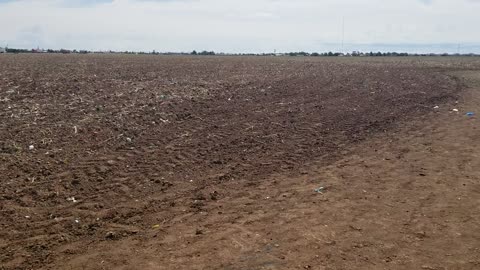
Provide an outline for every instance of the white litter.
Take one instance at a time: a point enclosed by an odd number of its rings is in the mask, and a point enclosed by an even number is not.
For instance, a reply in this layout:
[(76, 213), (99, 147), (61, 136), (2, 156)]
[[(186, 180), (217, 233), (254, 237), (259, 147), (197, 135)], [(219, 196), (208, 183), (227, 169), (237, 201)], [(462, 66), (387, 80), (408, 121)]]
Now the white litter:
[(455, 112), (459, 112), (459, 110), (458, 109), (454, 109), (451, 111)]
[(70, 201), (74, 203), (79, 202), (73, 197), (69, 197), (71, 198), (67, 198), (67, 201)]
[(34, 145), (30, 145), (29, 148), (29, 150), (34, 150), (35, 146), (34, 148)]

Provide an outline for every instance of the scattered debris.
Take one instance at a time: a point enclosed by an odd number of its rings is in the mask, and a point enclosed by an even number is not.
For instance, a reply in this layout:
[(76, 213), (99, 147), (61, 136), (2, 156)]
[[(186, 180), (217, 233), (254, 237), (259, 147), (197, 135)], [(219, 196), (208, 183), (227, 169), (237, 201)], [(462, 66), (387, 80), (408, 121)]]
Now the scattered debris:
[(132, 141), (132, 139), (128, 137), (126, 139), (128, 143), (131, 143)]
[(324, 194), (322, 193), (325, 191), (325, 187), (320, 187), (314, 190), (316, 193)]
[(152, 226), (153, 229), (157, 229), (161, 227), (160, 226), (159, 224), (156, 224)]
[(469, 112), (465, 114), (470, 117), (471, 117), (475, 115), (475, 113), (473, 112)]
[(35, 146), (34, 148), (34, 145), (30, 145), (29, 148), (29, 150), (34, 150)]
[(74, 198), (76, 197), (71, 197), (66, 199), (68, 200), (66, 201), (70, 201), (74, 203), (75, 203), (79, 202)]
[(458, 109), (454, 109), (451, 111), (455, 112), (459, 112), (459, 110)]
[(78, 130), (77, 126), (74, 126), (74, 133), (77, 134), (78, 132)]
[(439, 109), (440, 107), (439, 106), (435, 106), (434, 109)]
[(27, 216), (29, 215), (25, 216), (25, 218), (30, 219), (31, 217), (32, 216)]

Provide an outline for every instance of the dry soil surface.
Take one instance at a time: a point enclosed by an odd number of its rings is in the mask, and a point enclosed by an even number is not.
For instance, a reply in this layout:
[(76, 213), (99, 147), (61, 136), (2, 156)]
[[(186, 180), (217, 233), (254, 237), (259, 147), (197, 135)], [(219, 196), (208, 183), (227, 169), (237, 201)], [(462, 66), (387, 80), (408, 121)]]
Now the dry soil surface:
[(480, 111), (480, 61), (476, 58), (403, 58), (371, 59), (190, 57), (35, 55), (5, 55), (0, 58), (0, 269), (480, 269), (480, 147), (477, 117), (465, 113)]

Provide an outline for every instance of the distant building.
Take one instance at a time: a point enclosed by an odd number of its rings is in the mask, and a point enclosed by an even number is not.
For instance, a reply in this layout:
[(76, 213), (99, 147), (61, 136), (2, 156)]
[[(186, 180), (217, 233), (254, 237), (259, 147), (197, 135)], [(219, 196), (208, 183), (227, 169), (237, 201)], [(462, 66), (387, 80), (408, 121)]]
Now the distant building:
[(6, 48), (0, 47), (0, 53), (6, 53)]

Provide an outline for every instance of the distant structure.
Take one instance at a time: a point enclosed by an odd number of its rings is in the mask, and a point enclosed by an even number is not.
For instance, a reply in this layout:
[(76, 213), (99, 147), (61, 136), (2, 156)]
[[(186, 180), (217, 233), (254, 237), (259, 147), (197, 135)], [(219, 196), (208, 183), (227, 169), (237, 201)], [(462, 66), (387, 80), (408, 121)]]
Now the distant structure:
[(0, 47), (0, 53), (6, 53), (6, 48)]

